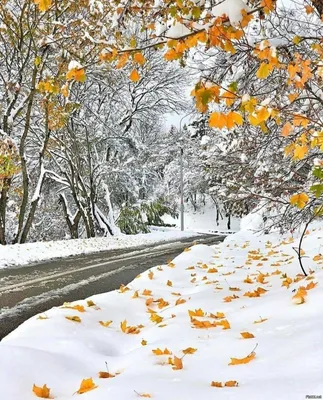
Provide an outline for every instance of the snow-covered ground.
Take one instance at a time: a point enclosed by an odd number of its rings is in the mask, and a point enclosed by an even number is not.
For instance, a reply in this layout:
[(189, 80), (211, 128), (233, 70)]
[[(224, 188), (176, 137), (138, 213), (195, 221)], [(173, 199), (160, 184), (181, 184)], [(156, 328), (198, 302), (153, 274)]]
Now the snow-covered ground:
[(196, 236), (196, 232), (190, 231), (181, 232), (180, 230), (166, 228), (146, 234), (130, 235), (123, 235), (110, 237), (87, 239), (79, 239), (31, 243), (0, 246), (0, 269), (3, 268), (13, 267), (19, 265), (24, 265), (35, 262), (42, 261), (54, 258), (60, 258), (69, 256), (124, 248), (125, 249), (145, 245), (160, 243), (192, 236)]
[(167, 265), (157, 266), (139, 276), (121, 290), (99, 295), (51, 310), (27, 321), (0, 343), (0, 398), (6, 400), (35, 400), (34, 391), (40, 395), (49, 395), (58, 400), (76, 399), (83, 390), (82, 398), (92, 400), (151, 398), (161, 400), (232, 399), (247, 400), (288, 400), (305, 399), (307, 395), (323, 395), (323, 359), (320, 351), (323, 346), (323, 284), (322, 227), (313, 224), (304, 241), (304, 264), (309, 276), (303, 277), (293, 247), (298, 244), (297, 239), (276, 234), (258, 236), (246, 230), (227, 237), (223, 244), (212, 247), (197, 245), (188, 249)]
[[(240, 228), (240, 219), (235, 217), (231, 217), (231, 230), (229, 231), (227, 227), (227, 219), (224, 214), (222, 219), (219, 220), (219, 225), (217, 225), (216, 220), (216, 210), (214, 205), (210, 199), (207, 199), (205, 206), (199, 206), (197, 211), (194, 211), (193, 207), (189, 204), (185, 203), (184, 208), (184, 225), (185, 229), (190, 230), (194, 230), (200, 232), (237, 232)], [(180, 225), (180, 219), (175, 219), (168, 215), (163, 217), (163, 221), (168, 224), (175, 224), (179, 229)]]

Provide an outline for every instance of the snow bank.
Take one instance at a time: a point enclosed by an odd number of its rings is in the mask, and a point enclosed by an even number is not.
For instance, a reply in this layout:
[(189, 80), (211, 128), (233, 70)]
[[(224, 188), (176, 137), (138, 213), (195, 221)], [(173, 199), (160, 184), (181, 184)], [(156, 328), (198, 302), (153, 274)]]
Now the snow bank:
[(155, 231), (148, 234), (128, 235), (123, 235), (110, 237), (87, 239), (79, 239), (31, 243), (0, 246), (0, 269), (5, 268), (19, 266), (55, 258), (60, 258), (69, 256), (124, 248), (125, 249), (139, 246), (165, 242), (186, 237), (196, 236), (196, 233), (191, 231), (183, 232), (176, 230), (168, 230), (167, 228), (160, 231)]
[[(33, 385), (50, 387), (52, 396), (58, 400), (76, 400), (82, 379), (92, 378), (96, 388), (82, 395), (82, 399), (102, 400), (111, 399), (134, 400), (143, 397), (161, 400), (231, 399), (248, 400), (252, 399), (273, 400), (305, 399), (307, 395), (321, 395), (323, 391), (323, 362), (320, 350), (323, 346), (322, 270), (323, 260), (321, 253), (323, 229), (316, 225), (306, 235), (304, 245), (304, 265), (309, 274), (307, 278), (299, 274), (300, 269), (292, 247), (298, 244), (296, 239), (270, 234), (256, 237), (248, 230), (228, 237), (225, 242), (212, 248), (204, 245), (197, 245), (184, 252), (169, 264), (153, 268), (142, 274), (121, 290), (95, 296), (89, 302), (82, 300), (68, 306), (76, 308), (54, 308), (27, 321), (0, 343), (0, 398), (7, 400), (34, 400)], [(98, 377), (100, 371), (116, 375), (105, 380)], [(229, 381), (232, 387), (215, 387)]]

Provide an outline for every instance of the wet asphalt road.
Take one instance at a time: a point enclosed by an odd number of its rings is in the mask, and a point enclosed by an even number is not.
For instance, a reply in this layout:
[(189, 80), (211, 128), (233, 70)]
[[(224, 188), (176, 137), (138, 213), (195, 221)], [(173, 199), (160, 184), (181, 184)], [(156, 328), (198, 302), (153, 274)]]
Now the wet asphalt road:
[(26, 320), (34, 315), (66, 302), (86, 298), (92, 295), (110, 291), (119, 288), (121, 284), (126, 284), (133, 280), (138, 274), (154, 266), (164, 264), (175, 257), (194, 242), (209, 244), (215, 244), (223, 240), (225, 236), (213, 235), (201, 235), (197, 237), (187, 238), (159, 245), (143, 246), (125, 250), (120, 249), (59, 259), (8, 270), (0, 270), (0, 340)]

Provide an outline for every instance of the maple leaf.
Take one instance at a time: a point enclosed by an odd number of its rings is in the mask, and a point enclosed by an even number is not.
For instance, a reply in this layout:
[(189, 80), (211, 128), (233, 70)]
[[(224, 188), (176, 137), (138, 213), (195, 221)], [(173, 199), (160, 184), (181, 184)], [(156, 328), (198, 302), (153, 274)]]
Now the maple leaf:
[(113, 321), (112, 320), (108, 320), (108, 321), (103, 322), (105, 321), (99, 321), (100, 325), (102, 325), (104, 327), (109, 327)]
[(87, 306), (90, 307), (94, 307), (97, 305), (91, 300), (87, 300)]
[(173, 283), (172, 285), (172, 281), (168, 280), (167, 282), (167, 286), (168, 286), (172, 287)]
[(283, 127), (281, 133), (282, 136), (287, 137), (291, 132), (293, 128), (293, 126), (289, 123), (291, 122), (287, 122)]
[(198, 350), (195, 348), (189, 347), (183, 350), (181, 351), (185, 354), (193, 354)]
[(76, 310), (82, 313), (85, 312), (85, 309), (83, 305), (75, 305), (73, 306), (65, 305), (60, 308), (65, 309), (71, 309)]
[(205, 313), (200, 307), (199, 309), (195, 309), (195, 311), (189, 310), (188, 311), (189, 316), (192, 317), (197, 316), (202, 317), (206, 314)]
[(173, 366), (172, 369), (175, 370), (179, 370), (183, 369), (183, 366), (182, 359), (175, 356), (174, 357), (174, 358), (172, 362)]
[(257, 353), (253, 352), (251, 354), (245, 357), (240, 359), (238, 358), (231, 358), (231, 362), (227, 365), (235, 365), (246, 364), (253, 360), (255, 358), (256, 354)]
[(150, 290), (144, 289), (142, 293), (142, 295), (147, 296), (151, 296), (152, 295), (152, 291)]
[(292, 195), (290, 199), (290, 204), (295, 206), (301, 209), (303, 209), (308, 202), (309, 202), (309, 198), (306, 193), (302, 192), (302, 193)]
[(140, 80), (140, 76), (137, 70), (135, 69), (134, 69), (129, 76), (130, 80), (133, 80), (131, 81), (136, 82)]
[(34, 384), (32, 390), (35, 395), (40, 398), (50, 398), (50, 390), (46, 385), (46, 384), (41, 387), (39, 387)]
[(66, 78), (68, 81), (73, 80), (83, 83), (86, 79), (86, 76), (84, 68), (73, 68), (66, 73)]
[(248, 275), (247, 278), (242, 282), (247, 283), (251, 284), (254, 283), (249, 277)]
[(318, 283), (316, 281), (316, 283), (312, 281), (312, 282), (309, 283), (305, 288), (306, 290), (310, 290), (316, 287)]
[(212, 318), (219, 319), (225, 318), (225, 314), (220, 312), (218, 312), (215, 314), (210, 313), (209, 316), (210, 317)]
[(222, 320), (216, 324), (223, 327), (223, 330), (230, 329), (231, 327), (229, 322), (226, 319)]
[(215, 268), (211, 268), (209, 269), (208, 269), (207, 273), (215, 273), (219, 271)]
[(157, 324), (163, 321), (163, 317), (159, 316), (158, 314), (154, 312), (150, 317), (151, 321)]
[(128, 287), (122, 284), (121, 285), (119, 289), (119, 292), (122, 293), (124, 293), (130, 290)]
[(80, 385), (80, 387), (78, 391), (77, 392), (78, 394), (82, 394), (92, 390), (96, 389), (98, 386), (94, 383), (92, 378), (87, 378), (89, 379), (83, 379)]
[(181, 298), (180, 298), (176, 300), (175, 304), (176, 306), (182, 304), (186, 302), (186, 300)]
[(177, 292), (172, 292), (171, 294), (175, 296), (181, 296), (181, 293)]
[(101, 370), (98, 374), (99, 378), (103, 379), (107, 379), (112, 378), (116, 376), (115, 374), (112, 374), (108, 372), (102, 371)]
[(141, 52), (140, 54), (139, 52), (134, 54), (133, 58), (135, 62), (141, 65), (143, 65), (146, 61), (145, 57), (144, 57)]
[(293, 302), (298, 305), (305, 303), (305, 299), (307, 295), (307, 291), (306, 291), (305, 287), (299, 287), (296, 293), (292, 298)]
[(151, 271), (149, 271), (148, 276), (150, 280), (152, 280), (154, 275), (155, 274)]
[(212, 381), (211, 384), (212, 387), (218, 387), (222, 388), (223, 386), (222, 382)]
[(253, 338), (256, 337), (252, 334), (248, 332), (241, 332), (240, 335), (245, 339)]
[(147, 307), (154, 302), (154, 299), (151, 297), (152, 298), (148, 298), (145, 303)]
[(261, 79), (265, 79), (270, 74), (272, 70), (272, 66), (270, 64), (263, 62), (262, 62), (259, 68), (256, 73), (257, 78)]
[(238, 382), (234, 380), (230, 380), (232, 381), (226, 381), (224, 384), (224, 386), (229, 387), (235, 387), (239, 386)]
[(138, 290), (136, 290), (133, 295), (132, 298), (138, 298), (139, 297)]
[(79, 323), (81, 322), (81, 318), (77, 316), (65, 316), (65, 318), (71, 321), (77, 322)]
[(34, 0), (34, 2), (37, 6), (38, 5), (39, 10), (43, 12), (47, 11), (51, 6), (52, 4), (52, 0)]
[(155, 349), (153, 349), (152, 352), (156, 355), (158, 356), (163, 355), (171, 355), (172, 353), (171, 351), (166, 348), (163, 350), (162, 350), (159, 348)]
[(142, 346), (146, 346), (147, 345), (147, 341), (143, 339), (142, 338), (141, 344)]

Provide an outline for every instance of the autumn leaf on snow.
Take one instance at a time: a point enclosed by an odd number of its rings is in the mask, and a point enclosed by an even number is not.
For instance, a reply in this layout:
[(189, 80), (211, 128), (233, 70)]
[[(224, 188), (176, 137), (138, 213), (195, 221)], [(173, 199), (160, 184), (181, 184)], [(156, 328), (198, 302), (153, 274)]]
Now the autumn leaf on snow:
[(174, 366), (171, 368), (174, 370), (179, 370), (183, 369), (183, 367), (182, 358), (177, 358), (179, 357), (174, 356), (174, 358), (169, 358), (169, 363)]
[(254, 321), (254, 324), (256, 324), (264, 322), (268, 320), (267, 318), (260, 318), (260, 320), (258, 320)]
[(153, 322), (157, 324), (163, 321), (163, 317), (159, 316), (158, 314), (154, 312), (154, 313), (151, 314), (150, 319)]
[(143, 339), (142, 338), (141, 344), (142, 346), (146, 346), (147, 345), (147, 341)]
[(200, 308), (199, 309), (195, 309), (195, 311), (191, 310), (188, 310), (188, 313), (190, 317), (197, 317), (195, 316), (201, 317), (205, 316), (205, 312)]
[(44, 316), (40, 315), (36, 318), (39, 320), (44, 320), (49, 319), (49, 317), (45, 315)]
[(122, 332), (128, 334), (138, 334), (140, 331), (139, 327), (135, 326), (129, 326), (128, 327), (126, 319), (124, 321), (120, 323), (120, 327)]
[(257, 353), (253, 352), (252, 353), (245, 357), (240, 359), (238, 358), (231, 358), (231, 362), (227, 365), (235, 365), (246, 364), (253, 360), (255, 358), (256, 354)]
[(218, 388), (227, 387), (236, 387), (238, 386), (238, 382), (234, 380), (230, 380), (232, 381), (226, 381), (224, 384), (221, 382), (212, 381), (211, 384), (212, 387), (220, 387)]
[(80, 323), (81, 322), (81, 318), (77, 316), (65, 316), (66, 319), (72, 321)]
[(140, 393), (136, 391), (135, 392), (139, 397), (146, 398), (152, 398), (152, 396), (148, 393)]
[(147, 296), (151, 296), (152, 295), (152, 291), (150, 290), (144, 289), (142, 293), (142, 295)]
[(159, 356), (164, 355), (171, 355), (172, 353), (171, 351), (166, 348), (163, 350), (162, 350), (159, 348), (155, 349), (152, 350), (152, 351), (155, 355)]
[(119, 289), (119, 293), (124, 293), (130, 290), (128, 287), (122, 284), (121, 285)]
[(181, 351), (185, 354), (193, 354), (198, 350), (195, 348), (189, 347), (183, 350)]
[(97, 388), (98, 386), (94, 383), (92, 378), (87, 378), (89, 379), (83, 379), (80, 385), (80, 387), (78, 391), (77, 392), (78, 394), (82, 394)]
[(176, 306), (182, 304), (186, 302), (186, 300), (181, 298), (180, 298), (176, 300), (175, 304)]
[(210, 312), (209, 317), (217, 319), (220, 319), (225, 318), (225, 314), (221, 312), (217, 312), (216, 314), (211, 313)]
[(100, 371), (98, 374), (99, 378), (102, 379), (106, 379), (113, 378), (117, 375), (113, 374), (109, 373), (110, 372)]
[(167, 282), (167, 286), (168, 286), (172, 287), (173, 283), (172, 285), (172, 281), (168, 280)]
[(67, 304), (60, 307), (63, 309), (71, 309), (76, 310), (82, 313), (85, 312), (85, 309), (83, 305), (73, 305), (75, 306), (67, 305)]
[(50, 398), (50, 390), (46, 385), (46, 384), (41, 387), (39, 387), (34, 384), (33, 386), (33, 390), (32, 390), (35, 395), (40, 398)]
[(110, 325), (113, 321), (112, 320), (108, 320), (108, 321), (103, 322), (105, 321), (99, 321), (100, 325), (102, 325), (104, 327), (109, 327)]
[(293, 303), (299, 305), (305, 303), (305, 299), (307, 295), (307, 291), (306, 291), (305, 287), (299, 287), (296, 293), (292, 298)]
[(241, 332), (240, 335), (245, 339), (253, 338), (256, 337), (252, 334), (248, 332)]
[(148, 276), (150, 280), (152, 280), (154, 276), (154, 273), (151, 271), (149, 271)]

